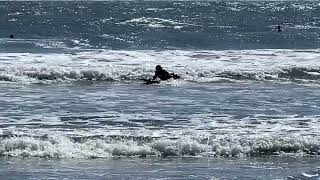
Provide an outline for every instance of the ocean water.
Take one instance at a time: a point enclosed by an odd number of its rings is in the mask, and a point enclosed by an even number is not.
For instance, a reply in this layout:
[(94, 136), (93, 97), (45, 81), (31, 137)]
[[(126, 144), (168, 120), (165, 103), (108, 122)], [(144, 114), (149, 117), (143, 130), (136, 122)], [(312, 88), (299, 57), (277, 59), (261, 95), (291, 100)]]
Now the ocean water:
[[(248, 1), (154, 1), (86, 2), (0, 2), (0, 179), (320, 179), (320, 90), (320, 3), (316, 1), (297, 2), (293, 1), (274, 2)], [(182, 79), (163, 82), (146, 86), (141, 79), (152, 78), (156, 64), (161, 64), (166, 70), (180, 75)], [(277, 32), (276, 25), (282, 25), (283, 32)]]

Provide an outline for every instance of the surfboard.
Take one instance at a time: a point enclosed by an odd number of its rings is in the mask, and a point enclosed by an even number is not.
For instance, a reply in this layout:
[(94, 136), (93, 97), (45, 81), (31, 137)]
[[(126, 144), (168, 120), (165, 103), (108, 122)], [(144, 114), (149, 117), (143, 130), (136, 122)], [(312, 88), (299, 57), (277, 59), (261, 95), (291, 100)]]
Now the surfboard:
[(147, 79), (140, 79), (144, 81), (144, 84), (148, 85), (151, 84), (157, 84), (161, 82), (157, 80)]

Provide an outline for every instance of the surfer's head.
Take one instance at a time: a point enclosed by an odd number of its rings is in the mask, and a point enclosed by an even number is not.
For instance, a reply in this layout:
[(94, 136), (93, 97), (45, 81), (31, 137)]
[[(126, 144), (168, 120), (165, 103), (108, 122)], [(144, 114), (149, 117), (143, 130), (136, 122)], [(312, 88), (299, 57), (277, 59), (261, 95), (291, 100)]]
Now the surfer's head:
[(162, 69), (163, 68), (159, 65), (156, 66), (156, 71), (161, 71)]

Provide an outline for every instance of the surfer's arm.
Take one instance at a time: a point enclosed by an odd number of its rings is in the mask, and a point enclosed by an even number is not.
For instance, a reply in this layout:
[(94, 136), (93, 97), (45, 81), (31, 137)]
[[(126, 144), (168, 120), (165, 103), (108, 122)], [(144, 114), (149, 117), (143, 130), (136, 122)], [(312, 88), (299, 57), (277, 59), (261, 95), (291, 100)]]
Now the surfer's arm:
[(159, 75), (156, 71), (155, 74), (152, 79), (153, 80), (155, 80)]

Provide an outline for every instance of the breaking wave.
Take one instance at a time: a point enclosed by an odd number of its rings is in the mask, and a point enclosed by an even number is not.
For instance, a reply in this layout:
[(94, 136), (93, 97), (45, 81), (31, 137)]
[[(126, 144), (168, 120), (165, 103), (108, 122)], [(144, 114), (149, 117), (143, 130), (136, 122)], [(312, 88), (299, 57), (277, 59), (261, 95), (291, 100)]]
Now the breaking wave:
[(257, 81), (266, 80), (290, 80), (294, 81), (305, 80), (320, 80), (320, 69), (299, 67), (292, 67), (294, 68), (289, 68), (279, 69), (278, 71), (270, 72), (243, 72), (245, 73), (237, 72), (227, 72), (217, 73), (216, 76), (218, 77), (225, 78), (233, 80), (253, 80)]
[[(115, 69), (102, 71), (96, 70), (86, 70), (74, 71), (76, 70), (66, 71), (49, 69), (45, 70), (41, 69), (27, 70), (16, 70), (19, 72), (5, 72), (0, 74), (0, 81), (19, 82), (29, 82), (33, 83), (42, 82), (63, 82), (88, 81), (103, 81), (107, 82), (122, 81), (136, 81), (143, 79), (151, 78), (153, 75), (153, 68), (151, 67), (147, 69), (143, 67), (137, 67), (139, 68)], [(306, 81), (311, 82), (319, 82), (320, 78), (320, 69), (310, 68), (291, 68), (279, 69), (278, 71), (264, 72), (251, 72), (213, 71), (203, 71), (199, 70), (196, 72), (179, 70), (178, 74), (182, 77), (181, 81), (200, 82), (223, 82), (252, 81), (281, 81), (304, 82)]]
[(122, 157), (131, 157), (135, 156), (139, 157), (158, 156), (156, 157), (179, 156), (212, 157), (244, 157), (249, 156), (254, 157), (258, 156), (279, 155), (299, 156), (320, 155), (320, 139), (316, 137), (279, 137), (233, 138), (226, 137), (222, 139), (211, 138), (201, 139), (182, 138), (176, 139), (160, 139), (144, 137), (129, 138), (121, 137), (109, 137), (103, 138), (99, 137), (89, 138), (70, 138), (62, 136), (22, 137), (3, 137), (0, 141), (0, 155), (12, 157), (31, 157), (54, 158), (99, 158)]
[(143, 26), (153, 28), (172, 28), (179, 29), (184, 26), (186, 25), (190, 25), (192, 24), (181, 23), (168, 19), (154, 18), (144, 17), (140, 17), (142, 18), (137, 18), (129, 20), (128, 20), (124, 22), (119, 23), (119, 24), (135, 26)]
[(137, 75), (133, 74), (129, 71), (125, 72), (113, 72), (93, 70), (67, 71), (61, 71), (50, 69), (52, 70), (42, 70), (44, 69), (34, 70), (30, 71), (30, 70), (23, 71), (22, 72), (20, 68), (19, 72), (4, 73), (0, 74), (0, 81), (21, 82), (28, 82), (33, 83), (46, 82), (48, 83), (53, 82), (63, 82), (68, 83), (66, 82), (85, 81), (104, 81), (111, 82), (115, 81), (132, 80), (137, 80), (149, 77), (143, 74), (141, 75)]
[(151, 50), (143, 51), (106, 51), (102, 50), (68, 53), (48, 53), (44, 54), (36, 53), (4, 53), (0, 54), (0, 81), (34, 83), (45, 82), (49, 83), (60, 82), (91, 81), (134, 81), (147, 78), (151, 78), (154, 74), (154, 69), (157, 64), (161, 64), (167, 71), (180, 75), (182, 81), (197, 82), (224, 82), (253, 81), (284, 81), (304, 83), (307, 82), (318, 83), (320, 79), (320, 65), (318, 62), (320, 55), (318, 48), (313, 50), (250, 50), (218, 51), (183, 51), (177, 50), (155, 51)]

